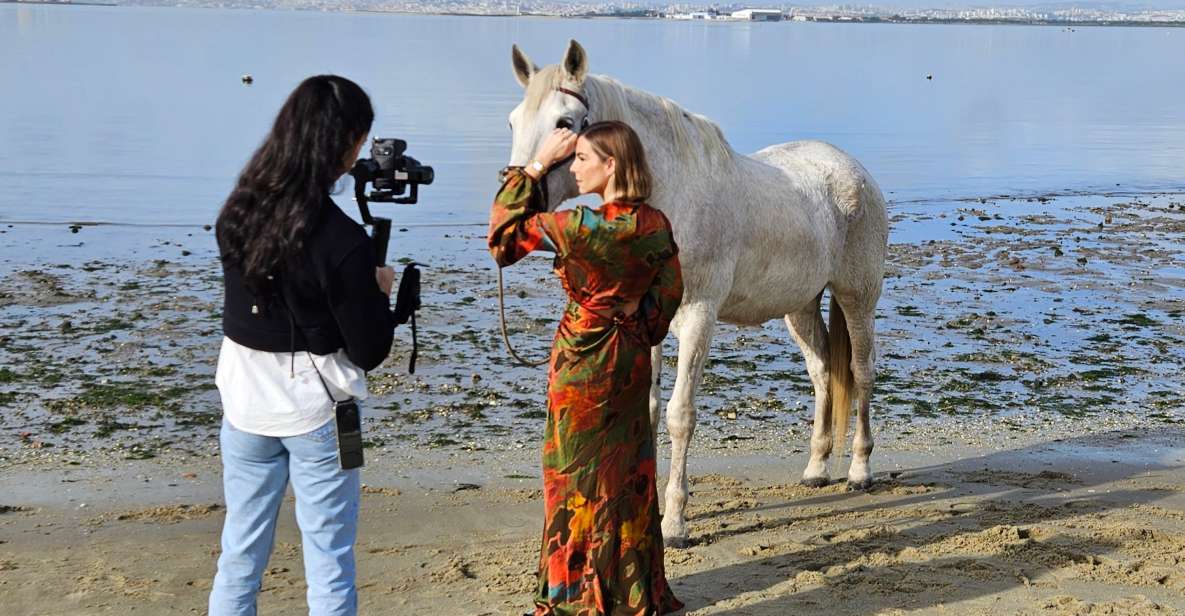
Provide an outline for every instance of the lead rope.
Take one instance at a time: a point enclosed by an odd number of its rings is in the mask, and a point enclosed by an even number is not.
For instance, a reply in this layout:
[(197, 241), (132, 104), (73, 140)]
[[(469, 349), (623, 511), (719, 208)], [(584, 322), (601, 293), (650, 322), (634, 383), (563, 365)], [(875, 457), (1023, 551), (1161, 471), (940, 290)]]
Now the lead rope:
[(499, 311), (502, 337), (506, 348), (510, 355), (518, 362), (523, 365), (530, 367), (537, 367), (545, 364), (549, 361), (550, 357), (546, 357), (541, 360), (528, 360), (517, 353), (510, 342), (505, 311), (504, 288), (502, 266), (498, 267), (498, 289)]

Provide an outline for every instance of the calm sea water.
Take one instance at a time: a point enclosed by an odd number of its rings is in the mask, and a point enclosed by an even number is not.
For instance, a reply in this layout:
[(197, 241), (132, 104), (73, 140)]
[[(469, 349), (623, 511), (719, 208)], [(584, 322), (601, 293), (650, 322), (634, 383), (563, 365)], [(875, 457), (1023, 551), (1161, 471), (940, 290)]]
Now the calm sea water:
[[(375, 135), (407, 138), (411, 154), (437, 169), (437, 183), (423, 191), (420, 205), (393, 213), (397, 223), (481, 223), (510, 148), (506, 116), (522, 95), (510, 69), (510, 46), (517, 41), (539, 65), (557, 62), (569, 37), (587, 47), (592, 70), (671, 98), (718, 121), (735, 148), (746, 153), (772, 143), (803, 138), (826, 139), (859, 157), (894, 200), (1073, 190), (1156, 190), (1185, 188), (1185, 29), (1021, 27), (703, 23), (659, 21), (452, 17), (259, 11), (0, 5), (0, 220), (205, 224), (212, 221), (241, 166), (264, 135), (285, 95), (305, 76), (327, 71), (348, 76), (369, 89), (377, 109)], [(243, 73), (255, 75), (255, 86), (240, 84)]]

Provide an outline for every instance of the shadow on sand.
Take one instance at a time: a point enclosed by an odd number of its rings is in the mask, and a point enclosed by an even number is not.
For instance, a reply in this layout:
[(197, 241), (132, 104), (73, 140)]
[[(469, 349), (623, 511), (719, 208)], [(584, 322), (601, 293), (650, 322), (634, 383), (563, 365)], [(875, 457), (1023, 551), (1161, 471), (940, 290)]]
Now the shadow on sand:
[[(778, 502), (727, 507), (690, 517), (691, 524), (708, 523), (708, 532), (693, 533), (692, 544), (701, 546), (734, 540), (759, 540), (747, 553), (762, 557), (674, 578), (673, 586), (690, 611), (711, 607), (705, 613), (747, 616), (824, 613), (858, 614), (897, 609), (927, 609), (1039, 586), (1049, 593), (1063, 589), (1062, 580), (1141, 587), (1139, 594), (1126, 587), (1115, 592), (1185, 598), (1185, 575), (1178, 564), (1185, 561), (1185, 513), (1153, 504), (1182, 493), (1155, 482), (1157, 472), (1180, 471), (1185, 431), (1178, 428), (1147, 436), (1123, 432), (1050, 443), (877, 476), (879, 482), (868, 494), (833, 489), (826, 494)], [(709, 523), (729, 516), (743, 518), (743, 523)], [(904, 496), (887, 502), (881, 496)]]

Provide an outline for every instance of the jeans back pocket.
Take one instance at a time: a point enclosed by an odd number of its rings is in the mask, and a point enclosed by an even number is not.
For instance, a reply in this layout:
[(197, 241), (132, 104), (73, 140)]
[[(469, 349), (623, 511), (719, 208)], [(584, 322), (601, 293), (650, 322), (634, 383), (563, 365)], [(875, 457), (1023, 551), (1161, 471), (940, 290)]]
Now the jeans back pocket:
[(302, 435), (300, 437), (316, 442), (324, 442), (336, 438), (336, 423), (334, 419), (331, 419), (322, 426)]

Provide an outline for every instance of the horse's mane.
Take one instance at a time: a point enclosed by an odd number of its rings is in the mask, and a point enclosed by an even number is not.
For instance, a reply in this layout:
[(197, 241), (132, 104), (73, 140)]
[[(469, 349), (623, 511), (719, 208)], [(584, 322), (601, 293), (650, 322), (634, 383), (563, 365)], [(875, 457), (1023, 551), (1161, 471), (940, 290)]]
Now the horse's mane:
[[(650, 119), (654, 125), (668, 129), (676, 152), (683, 159), (697, 158), (693, 148), (697, 136), (703, 151), (699, 154), (714, 163), (731, 162), (735, 154), (718, 125), (702, 115), (689, 112), (672, 100), (625, 85), (609, 77), (601, 75), (590, 75), (584, 79), (583, 89), (598, 119), (628, 122), (644, 118)], [(558, 88), (565, 86), (566, 75), (558, 65), (550, 65), (532, 75), (525, 94), (525, 106), (531, 110), (538, 110), (546, 99)]]
[(655, 95), (623, 84), (607, 76), (595, 75), (585, 79), (585, 90), (593, 104), (597, 106), (599, 117), (629, 122), (632, 116), (650, 116), (653, 121), (664, 123), (670, 132), (677, 153), (683, 158), (693, 157), (696, 153), (692, 149), (697, 136), (704, 155), (708, 160), (731, 161), (734, 153), (718, 125), (702, 115), (686, 111), (682, 106), (668, 98)]

